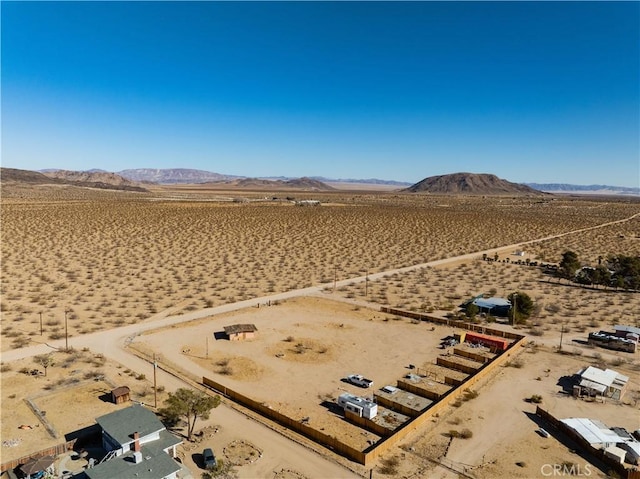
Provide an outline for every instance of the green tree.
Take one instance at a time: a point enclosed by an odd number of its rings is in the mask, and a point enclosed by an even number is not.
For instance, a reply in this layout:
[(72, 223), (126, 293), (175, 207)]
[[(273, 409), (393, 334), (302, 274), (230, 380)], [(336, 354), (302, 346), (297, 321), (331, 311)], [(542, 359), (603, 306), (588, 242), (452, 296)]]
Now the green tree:
[[(640, 289), (640, 256), (617, 255), (608, 258), (608, 266), (613, 272), (615, 285), (627, 289), (631, 289), (635, 290)], [(617, 279), (622, 277), (622, 280)]]
[(581, 266), (578, 256), (575, 252), (571, 251), (567, 251), (562, 254), (562, 259), (559, 265), (560, 271), (561, 276), (567, 279), (573, 280), (576, 272)]
[(535, 307), (534, 303), (528, 294), (520, 291), (509, 294), (508, 298), (512, 306), (509, 311), (509, 317), (514, 324), (523, 322), (530, 317), (533, 312)]
[(610, 286), (611, 282), (611, 274), (609, 270), (604, 266), (599, 264), (592, 272), (592, 277), (593, 283), (597, 285)]
[(220, 396), (210, 396), (205, 393), (185, 388), (180, 388), (174, 393), (170, 393), (168, 398), (165, 401), (165, 407), (159, 411), (163, 416), (171, 421), (177, 418), (184, 418), (187, 423), (187, 437), (190, 441), (194, 430), (197, 418), (208, 419), (212, 409), (218, 407), (221, 401)]
[(469, 319), (474, 319), (479, 312), (479, 307), (472, 302), (470, 302), (466, 305), (465, 309), (465, 313)]
[(34, 362), (39, 365), (44, 369), (45, 377), (47, 376), (47, 371), (48, 367), (55, 365), (55, 360), (52, 354), (49, 353), (47, 354), (36, 355), (34, 358)]

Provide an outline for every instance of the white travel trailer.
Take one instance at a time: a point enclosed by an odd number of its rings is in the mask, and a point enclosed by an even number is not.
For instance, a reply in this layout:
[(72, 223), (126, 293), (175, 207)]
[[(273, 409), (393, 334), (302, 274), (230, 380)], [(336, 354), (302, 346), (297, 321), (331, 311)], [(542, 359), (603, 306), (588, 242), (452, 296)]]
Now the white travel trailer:
[(344, 409), (353, 412), (359, 416), (371, 419), (376, 416), (378, 407), (377, 404), (372, 401), (347, 393), (339, 395), (337, 402)]

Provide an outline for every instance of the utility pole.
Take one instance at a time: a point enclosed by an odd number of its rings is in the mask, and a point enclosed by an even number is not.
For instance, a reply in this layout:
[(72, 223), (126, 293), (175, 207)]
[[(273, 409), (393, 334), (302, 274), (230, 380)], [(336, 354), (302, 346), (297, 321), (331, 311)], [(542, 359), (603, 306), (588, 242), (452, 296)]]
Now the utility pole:
[(39, 312), (40, 322), (40, 334), (42, 337), (43, 333), (43, 328), (42, 315), (42, 311)]
[(68, 323), (67, 319), (68, 313), (69, 312), (65, 307), (65, 312), (64, 310), (65, 316), (65, 349), (68, 353), (69, 350), (68, 343)]
[(564, 321), (561, 326), (560, 343), (559, 347), (559, 351), (562, 351), (562, 345), (564, 329)]
[(157, 408), (157, 365), (156, 356), (154, 352), (153, 358), (154, 362), (153, 361), (154, 383), (154, 408), (158, 409)]
[(368, 295), (368, 270), (366, 271), (365, 282), (365, 297), (369, 296)]

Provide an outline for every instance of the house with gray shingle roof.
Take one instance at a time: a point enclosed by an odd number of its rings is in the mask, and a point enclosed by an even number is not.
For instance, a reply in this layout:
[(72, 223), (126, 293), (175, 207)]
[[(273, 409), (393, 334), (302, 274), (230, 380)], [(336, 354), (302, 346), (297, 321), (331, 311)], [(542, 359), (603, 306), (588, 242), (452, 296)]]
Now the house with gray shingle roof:
[(176, 455), (176, 447), (183, 441), (170, 433), (151, 410), (137, 404), (97, 418), (96, 420), (102, 431), (102, 443), (110, 458), (84, 471), (89, 479), (117, 479), (122, 478), (153, 479), (175, 479), (181, 467), (174, 459)]

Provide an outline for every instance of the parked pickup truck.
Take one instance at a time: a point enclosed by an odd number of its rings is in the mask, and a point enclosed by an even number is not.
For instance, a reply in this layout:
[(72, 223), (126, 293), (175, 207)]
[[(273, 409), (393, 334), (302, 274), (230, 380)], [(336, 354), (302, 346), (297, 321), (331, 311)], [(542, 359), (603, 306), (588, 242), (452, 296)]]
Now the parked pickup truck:
[(373, 381), (369, 379), (363, 377), (362, 375), (358, 374), (352, 374), (347, 376), (347, 381), (353, 384), (364, 388), (368, 388), (373, 386)]

